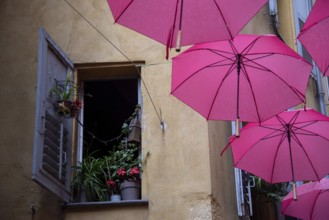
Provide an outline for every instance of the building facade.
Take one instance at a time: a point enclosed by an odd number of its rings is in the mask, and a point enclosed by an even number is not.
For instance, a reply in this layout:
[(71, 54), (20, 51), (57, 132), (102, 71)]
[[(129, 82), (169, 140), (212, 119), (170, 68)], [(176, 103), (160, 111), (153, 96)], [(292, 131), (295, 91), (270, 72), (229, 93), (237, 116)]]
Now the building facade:
[[(171, 82), (171, 59), (167, 60), (165, 46), (140, 34), (115, 23), (108, 5), (106, 1), (92, 0), (33, 0), (29, 1), (3, 0), (0, 4), (0, 29), (2, 54), (0, 55), (1, 103), (0, 138), (2, 157), (0, 169), (0, 191), (2, 196), (0, 212), (1, 219), (47, 219), (51, 220), (100, 219), (147, 219), (151, 220), (212, 219), (232, 220), (246, 218), (251, 214), (245, 210), (250, 206), (237, 189), (241, 187), (235, 184), (238, 178), (233, 166), (232, 155), (228, 152), (220, 157), (221, 150), (227, 143), (228, 138), (232, 133), (231, 122), (219, 121), (206, 121), (203, 117), (170, 94)], [(134, 98), (125, 99), (121, 97), (119, 101), (114, 101), (119, 94), (112, 96), (105, 109), (117, 108), (118, 112), (106, 112), (117, 117), (125, 110), (115, 106), (119, 102), (130, 107), (137, 104), (141, 106), (141, 119), (142, 190), (141, 200), (136, 202), (72, 203), (71, 198), (64, 199), (56, 194), (42, 182), (36, 183), (31, 177), (36, 164), (35, 137), (44, 132), (39, 130), (36, 121), (40, 94), (39, 89), (47, 79), (37, 79), (42, 67), (51, 74), (53, 67), (60, 71), (72, 70), (76, 81), (80, 87), (101, 88), (100, 94), (105, 99), (104, 93), (114, 94), (118, 91)], [(268, 4), (264, 6), (242, 31), (242, 33), (259, 34), (276, 34), (277, 30), (287, 44), (297, 50), (294, 40), (296, 35), (294, 16), (294, 3), (279, 0), (278, 5), (279, 25), (276, 30)], [(70, 119), (72, 131), (72, 148), (65, 158), (71, 162), (71, 167), (83, 159), (84, 144), (81, 135), (86, 135), (77, 121)], [(319, 109), (316, 80), (315, 76), (310, 81), (307, 96), (307, 105)], [(44, 47), (47, 55), (41, 56), (42, 51), (40, 45), (43, 39), (46, 43)], [(326, 81), (322, 79), (323, 93), (327, 93)], [(114, 91), (104, 89), (116, 86), (120, 89)], [(329, 101), (325, 94), (323, 100), (326, 107)], [(173, 50), (169, 52), (171, 58), (178, 54)], [(113, 84), (100, 85), (106, 81), (116, 82)], [(70, 189), (69, 172), (66, 186)], [(53, 57), (63, 57), (58, 60)], [(44, 68), (41, 63), (47, 63)], [(88, 114), (85, 108), (83, 114)], [(98, 121), (106, 120), (101, 117)]]

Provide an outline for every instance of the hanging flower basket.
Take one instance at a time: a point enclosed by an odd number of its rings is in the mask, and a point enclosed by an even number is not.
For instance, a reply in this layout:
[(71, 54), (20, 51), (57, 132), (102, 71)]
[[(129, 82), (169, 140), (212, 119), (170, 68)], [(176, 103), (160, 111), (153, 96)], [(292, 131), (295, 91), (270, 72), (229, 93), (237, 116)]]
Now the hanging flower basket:
[(75, 117), (78, 115), (79, 111), (81, 108), (81, 102), (80, 102), (77, 100), (73, 101), (63, 100), (57, 100), (56, 104), (55, 105), (55, 109), (59, 115), (63, 116), (64, 117), (74, 118)]
[(71, 80), (71, 71), (67, 76), (66, 80), (61, 81), (55, 80), (55, 84), (54, 86), (50, 91), (50, 99), (53, 100), (54, 104), (55, 110), (58, 114), (66, 118), (71, 118), (76, 117), (79, 109), (81, 109), (82, 105), (80, 101), (78, 99), (78, 88), (77, 84), (72, 81)]

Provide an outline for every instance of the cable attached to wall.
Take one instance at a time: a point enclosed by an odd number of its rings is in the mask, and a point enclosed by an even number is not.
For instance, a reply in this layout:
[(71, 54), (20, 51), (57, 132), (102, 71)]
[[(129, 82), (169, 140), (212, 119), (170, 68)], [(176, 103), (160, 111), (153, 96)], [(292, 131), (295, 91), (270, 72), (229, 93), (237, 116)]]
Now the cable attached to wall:
[(137, 64), (136, 64), (121, 50), (112, 42), (100, 31), (85, 17), (71, 4), (66, 0), (64, 0), (74, 11), (90, 25), (95, 31), (99, 34), (109, 43), (120, 53), (132, 64), (134, 65), (139, 75), (143, 85), (144, 85), (145, 89), (153, 107), (156, 113), (161, 125), (164, 123), (161, 116), (160, 115), (155, 106), (154, 102), (146, 85), (146, 84), (143, 79), (139, 68), (138, 68)]

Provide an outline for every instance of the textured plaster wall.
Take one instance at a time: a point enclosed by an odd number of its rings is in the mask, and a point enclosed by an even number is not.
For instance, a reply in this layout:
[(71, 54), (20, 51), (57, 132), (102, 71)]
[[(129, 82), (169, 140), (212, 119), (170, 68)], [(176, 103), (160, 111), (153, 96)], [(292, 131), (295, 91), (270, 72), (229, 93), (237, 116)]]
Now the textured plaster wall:
[(129, 206), (127, 207), (109, 207), (105, 208), (99, 207), (95, 207), (89, 208), (85, 207), (78, 209), (80, 208), (69, 208), (65, 209), (65, 219), (76, 220), (96, 220), (109, 219), (113, 220), (134, 219), (139, 219), (144, 220), (148, 218), (148, 211), (147, 207), (141, 206)]
[[(2, 0), (0, 4), (0, 29), (1, 37), (0, 44), (2, 51), (0, 58), (0, 79), (2, 83), (0, 101), (0, 120), (0, 140), (2, 156), (0, 173), (1, 177), (0, 192), (2, 196), (0, 211), (1, 219), (79, 219), (80, 214), (66, 212), (64, 216), (58, 199), (31, 180), (35, 102), (36, 91), (38, 56), (38, 28), (43, 27), (57, 43), (71, 58), (75, 63), (92, 62), (127, 62), (126, 58), (98, 33), (63, 0), (33, 0), (29, 1), (11, 0)], [(211, 185), (208, 140), (208, 132), (206, 120), (170, 94), (171, 70), (171, 63), (165, 59), (165, 47), (150, 39), (114, 23), (107, 4), (105, 0), (67, 0), (85, 17), (132, 60), (145, 60), (146, 66), (142, 67), (142, 73), (144, 81), (151, 95), (156, 108), (161, 114), (167, 126), (165, 130), (161, 130), (159, 120), (144, 87), (142, 88), (143, 98), (143, 154), (149, 153), (144, 165), (143, 182), (143, 198), (149, 200), (149, 205), (147, 219), (208, 219), (212, 217), (211, 204)], [(117, 211), (95, 213), (83, 213), (95, 219), (113, 219)], [(130, 210), (124, 219), (145, 219), (138, 211)], [(36, 211), (31, 210), (32, 204)], [(171, 56), (176, 55), (172, 51)]]
[[(235, 196), (235, 187), (234, 170), (232, 154), (229, 148), (221, 157), (220, 154), (222, 150), (226, 145), (228, 140), (228, 137), (232, 134), (231, 129), (230, 122), (223, 122), (209, 121), (208, 125), (209, 135), (210, 158), (211, 166), (212, 188), (212, 209), (214, 215), (212, 219), (217, 220), (222, 220), (229, 219), (231, 220), (238, 219)], [(218, 131), (223, 131), (219, 134)]]
[(44, 190), (35, 183), (31, 181), (31, 175), (33, 144), (33, 136), (35, 104), (37, 72), (37, 55), (38, 35), (37, 31), (39, 19), (34, 19), (40, 6), (41, 10), (43, 5), (39, 4), (36, 8), (36, 1), (15, 1), (5, 0), (0, 2), (0, 46), (1, 50), (0, 57), (0, 80), (1, 84), (0, 91), (0, 149), (1, 153), (0, 168), (0, 192), (1, 196), (0, 205), (0, 219), (32, 219), (33, 215), (31, 207), (33, 206), (36, 211), (33, 219), (61, 219), (60, 204), (56, 197)]

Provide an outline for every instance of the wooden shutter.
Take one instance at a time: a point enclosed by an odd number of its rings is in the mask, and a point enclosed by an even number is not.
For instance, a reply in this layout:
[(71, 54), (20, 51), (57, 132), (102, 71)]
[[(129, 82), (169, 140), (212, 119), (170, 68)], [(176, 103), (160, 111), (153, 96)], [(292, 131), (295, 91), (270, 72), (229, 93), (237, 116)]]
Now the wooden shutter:
[(72, 131), (73, 127), (71, 119), (64, 118), (56, 113), (54, 107), (54, 103), (49, 94), (50, 89), (54, 86), (56, 80), (65, 80), (69, 72), (73, 70), (73, 63), (56, 44), (45, 31), (44, 29), (40, 29), (39, 34), (38, 78), (37, 89), (35, 123), (34, 136), (34, 148), (32, 174), (32, 179), (54, 193), (66, 202), (70, 200), (70, 181), (72, 137)]

